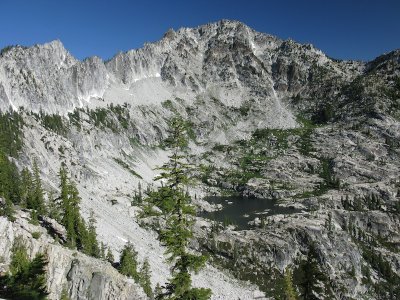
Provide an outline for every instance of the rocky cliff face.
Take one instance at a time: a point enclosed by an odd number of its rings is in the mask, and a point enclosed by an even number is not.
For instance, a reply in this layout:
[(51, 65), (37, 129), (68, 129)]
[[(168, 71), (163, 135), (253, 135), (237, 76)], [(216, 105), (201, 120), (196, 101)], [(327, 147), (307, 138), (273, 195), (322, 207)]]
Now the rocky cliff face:
[[(259, 33), (238, 22), (223, 21), (191, 29), (182, 29), (176, 32), (170, 31), (157, 43), (147, 44), (141, 49), (120, 53), (106, 63), (95, 57), (80, 61), (73, 58), (59, 41), (27, 48), (15, 47), (3, 52), (0, 59), (2, 91), (1, 104), (3, 109), (23, 107), (34, 111), (57, 112), (61, 114), (86, 105), (97, 106), (105, 105), (100, 99), (108, 103), (117, 103), (122, 97), (127, 103), (145, 102), (149, 101), (159, 103), (174, 96), (179, 96), (192, 102), (200, 95), (211, 96), (220, 99), (225, 105), (238, 106), (244, 101), (254, 99), (261, 101), (263, 107), (268, 107), (275, 126), (286, 127), (296, 125), (291, 114), (282, 104), (282, 96), (289, 92), (298, 92), (310, 79), (313, 67), (318, 66), (334, 69), (341, 77), (349, 77), (357, 75), (357, 68), (353, 70), (345, 64), (333, 61), (311, 45), (301, 45), (291, 41), (283, 41), (275, 37)], [(276, 112), (283, 114), (282, 119), (276, 120)]]
[[(20, 167), (32, 165), (33, 158), (37, 158), (47, 190), (57, 191), (57, 172), (62, 162), (71, 170), (82, 197), (82, 209), (85, 216), (94, 210), (100, 239), (112, 247), (115, 255), (127, 241), (133, 242), (142, 262), (147, 256), (151, 264), (153, 285), (164, 282), (168, 276), (168, 266), (163, 258), (163, 247), (158, 243), (155, 232), (140, 227), (135, 217), (140, 208), (131, 205), (131, 200), (139, 182), (144, 186), (152, 182), (155, 167), (165, 161), (167, 153), (159, 146), (166, 133), (166, 118), (177, 113), (190, 122), (191, 131), (191, 158), (199, 167), (200, 188), (190, 191), (200, 197), (212, 193), (233, 192), (248, 196), (258, 196), (302, 209), (302, 213), (267, 218), (252, 230), (237, 232), (227, 229), (216, 233), (200, 218), (196, 232), (198, 240), (193, 247), (215, 255), (214, 263), (233, 269), (236, 277), (247, 280), (256, 272), (272, 280), (287, 267), (297, 268), (311, 243), (316, 243), (321, 266), (329, 276), (327, 291), (332, 289), (334, 298), (380, 298), (382, 287), (399, 277), (399, 214), (400, 70), (399, 50), (393, 51), (367, 63), (333, 60), (311, 45), (304, 45), (257, 32), (239, 22), (226, 20), (198, 27), (168, 31), (160, 41), (116, 56), (105, 62), (96, 57), (80, 61), (73, 58), (59, 41), (27, 48), (17, 46), (0, 53), (0, 111), (23, 108), (20, 112), (24, 119), (24, 148), (17, 161)], [(77, 263), (72, 252), (51, 244), (49, 239), (46, 248), (54, 257), (61, 257), (62, 265), (52, 260), (49, 286), (55, 299), (57, 290), (66, 283), (74, 299), (84, 299), (88, 294), (111, 299), (124, 299), (128, 293), (142, 295), (125, 279), (120, 280), (110, 267), (79, 255)], [(264, 281), (255, 281), (258, 287), (240, 282), (210, 265), (196, 276), (194, 285), (212, 287), (214, 299), (252, 298), (273, 288)], [(385, 278), (375, 262), (379, 256), (385, 257), (394, 278)], [(14, 225), (2, 220), (3, 232), (21, 232), (23, 215)], [(30, 238), (32, 254), (39, 249), (39, 242)], [(63, 116), (60, 128), (47, 120)], [(3, 234), (0, 245), (10, 245), (11, 239)], [(4, 253), (9, 253), (9, 246), (4, 246)]]
[(49, 299), (58, 299), (62, 290), (65, 290), (72, 299), (145, 299), (147, 298), (140, 286), (118, 273), (109, 263), (103, 262), (93, 258), (88, 257), (76, 251), (69, 250), (57, 243), (52, 237), (48, 235), (45, 229), (39, 226), (35, 226), (29, 223), (30, 220), (29, 213), (19, 211), (16, 217), (16, 221), (12, 223), (3, 217), (0, 217), (0, 237), (1, 243), (0, 247), (2, 260), (1, 271), (7, 270), (7, 266), (10, 262), (11, 256), (11, 249), (16, 237), (22, 237), (32, 259), (37, 252), (45, 253), (49, 263), (47, 267)]

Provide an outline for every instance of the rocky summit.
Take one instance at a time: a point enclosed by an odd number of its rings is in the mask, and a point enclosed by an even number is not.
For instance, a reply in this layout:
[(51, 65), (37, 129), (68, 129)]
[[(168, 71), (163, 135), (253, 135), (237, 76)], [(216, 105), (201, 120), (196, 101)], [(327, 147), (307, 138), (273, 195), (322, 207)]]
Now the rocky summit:
[[(108, 248), (117, 261), (124, 246), (129, 242), (134, 246), (139, 265), (149, 262), (151, 289), (164, 284), (170, 276), (170, 265), (165, 256), (165, 246), (158, 240), (158, 233), (163, 224), (157, 216), (147, 216), (142, 201), (134, 201), (140, 191), (150, 190), (161, 183), (153, 181), (170, 152), (163, 146), (168, 134), (168, 118), (179, 116), (186, 121), (190, 138), (188, 158), (194, 169), (195, 184), (187, 189), (199, 211), (190, 245), (191, 251), (209, 255), (206, 267), (192, 276), (193, 286), (211, 288), (213, 299), (284, 299), (286, 276), (290, 272), (292, 289), (303, 299), (399, 299), (400, 287), (400, 49), (384, 54), (369, 62), (336, 60), (312, 46), (258, 32), (239, 22), (224, 20), (198, 27), (167, 31), (160, 41), (146, 44), (141, 48), (118, 54), (106, 62), (95, 56), (81, 61), (73, 57), (59, 40), (31, 47), (11, 46), (0, 51), (0, 111), (7, 124), (17, 124), (11, 134), (1, 126), (0, 140), (4, 141), (4, 153), (20, 173), (25, 167), (33, 171), (37, 165), (48, 207), (61, 191), (59, 173), (61, 165), (68, 169), (80, 195), (80, 210), (87, 225), (94, 218), (99, 242)], [(151, 298), (138, 281), (117, 272), (115, 262), (89, 256), (66, 245), (66, 228), (53, 216), (39, 216), (38, 222), (32, 222), (31, 209), (16, 202), (14, 218), (0, 217), (0, 273), (8, 272), (13, 256), (13, 243), (22, 236), (30, 259), (40, 252), (47, 254), (46, 285), (49, 299), (60, 299), (63, 292), (71, 299), (144, 299)], [(200, 212), (225, 208), (207, 201), (207, 196), (233, 197), (248, 201), (256, 197), (294, 211), (289, 214), (255, 212), (245, 229), (236, 227), (234, 216), (221, 223), (205, 217)], [(0, 205), (5, 205), (7, 196), (0, 189)], [(310, 298), (304, 297), (309, 286), (313, 286)], [(315, 282), (311, 285), (306, 281), (312, 274)]]

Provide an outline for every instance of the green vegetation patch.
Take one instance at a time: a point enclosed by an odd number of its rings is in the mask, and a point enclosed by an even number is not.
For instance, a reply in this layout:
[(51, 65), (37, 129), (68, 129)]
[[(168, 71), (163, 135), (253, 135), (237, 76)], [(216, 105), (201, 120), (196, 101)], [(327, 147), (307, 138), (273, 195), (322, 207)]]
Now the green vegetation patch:
[(130, 167), (127, 163), (122, 160), (118, 158), (113, 158), (113, 160), (119, 164), (121, 166), (128, 171), (134, 176), (139, 177), (137, 178), (143, 179), (142, 176), (141, 176), (136, 172), (130, 168)]
[(0, 112), (0, 151), (9, 156), (16, 158), (21, 150), (23, 145), (23, 131), (22, 131), (24, 124), (22, 117), (19, 113), (10, 111), (5, 113)]

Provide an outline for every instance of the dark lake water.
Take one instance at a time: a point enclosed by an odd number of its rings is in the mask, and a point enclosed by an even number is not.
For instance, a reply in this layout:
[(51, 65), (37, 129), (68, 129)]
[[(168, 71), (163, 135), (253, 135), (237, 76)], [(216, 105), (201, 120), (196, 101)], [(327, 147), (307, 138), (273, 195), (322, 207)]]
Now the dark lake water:
[(230, 224), (231, 223), (237, 226), (237, 230), (241, 230), (254, 228), (254, 225), (249, 225), (248, 222), (253, 220), (257, 217), (261, 218), (264, 216), (269, 216), (277, 214), (291, 214), (299, 211), (298, 209), (287, 207), (282, 207), (277, 205), (277, 202), (269, 199), (251, 198), (247, 198), (239, 196), (231, 196), (227, 197), (217, 196), (211, 196), (204, 199), (213, 204), (220, 204), (224, 207), (220, 210), (212, 212), (202, 212), (198, 215), (208, 219)]

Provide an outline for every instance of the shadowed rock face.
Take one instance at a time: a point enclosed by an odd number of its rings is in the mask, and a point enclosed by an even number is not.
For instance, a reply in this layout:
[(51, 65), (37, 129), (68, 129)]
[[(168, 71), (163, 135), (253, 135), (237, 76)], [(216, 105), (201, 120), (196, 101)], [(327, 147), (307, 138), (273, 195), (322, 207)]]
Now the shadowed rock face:
[[(131, 205), (132, 196), (140, 181), (143, 189), (151, 182), (168, 153), (159, 146), (167, 134), (166, 118), (178, 113), (191, 124), (191, 161), (199, 166), (200, 187), (189, 191), (200, 198), (211, 193), (235, 192), (245, 196), (270, 199), (306, 211), (288, 216), (276, 215), (264, 219), (265, 227), (239, 232), (227, 230), (211, 234), (210, 223), (197, 219), (195, 248), (211, 252), (241, 279), (266, 278), (263, 282), (256, 282), (265, 292), (273, 288), (274, 276), (288, 267), (298, 268), (298, 262), (306, 256), (309, 245), (315, 241), (320, 263), (337, 298), (379, 298), (375, 292), (376, 285), (386, 282), (366, 254), (368, 249), (385, 258), (394, 274), (399, 274), (399, 233), (400, 111), (400, 72), (399, 49), (367, 63), (333, 60), (314, 47), (260, 33), (239, 22), (224, 20), (195, 28), (168, 31), (160, 41), (117, 55), (106, 62), (94, 57), (80, 61), (73, 58), (59, 41), (27, 48), (16, 46), (0, 54), (0, 110), (24, 108), (24, 147), (16, 161), (19, 167), (32, 166), (33, 158), (37, 158), (45, 188), (58, 193), (57, 173), (61, 163), (65, 163), (77, 185), (82, 198), (81, 209), (85, 217), (94, 209), (100, 240), (110, 246), (116, 256), (127, 240), (135, 245), (140, 261), (148, 257), (151, 265), (153, 286), (165, 283), (170, 273), (164, 258), (164, 248), (159, 244), (155, 233), (140, 227), (135, 216), (141, 208)], [(127, 299), (134, 287), (107, 265), (49, 244), (51, 262), (50, 291), (60, 291), (66, 283), (74, 298)], [(212, 288), (215, 299), (251, 298), (259, 292), (255, 286), (239, 282), (209, 265), (206, 270), (194, 276), (194, 285)], [(51, 126), (39, 115), (31, 115), (30, 111), (64, 115), (75, 112), (62, 120), (65, 130), (61, 133)], [(4, 253), (9, 253), (10, 241), (5, 233), (1, 238)], [(64, 231), (48, 219), (46, 225), (62, 237)], [(19, 232), (22, 225), (7, 223), (5, 232)], [(42, 249), (37, 241), (31, 238), (32, 252)], [(368, 268), (372, 284), (365, 281)]]

